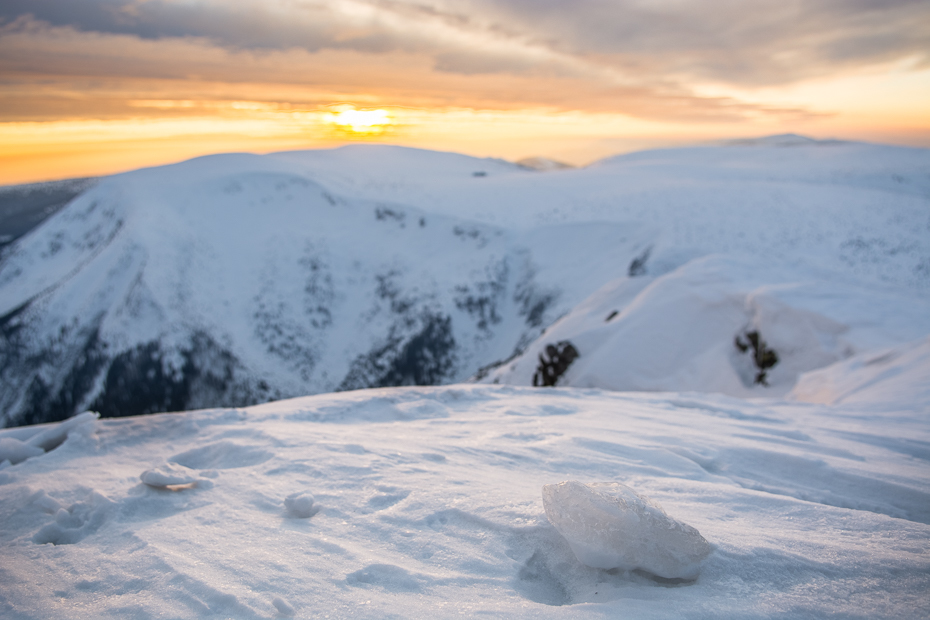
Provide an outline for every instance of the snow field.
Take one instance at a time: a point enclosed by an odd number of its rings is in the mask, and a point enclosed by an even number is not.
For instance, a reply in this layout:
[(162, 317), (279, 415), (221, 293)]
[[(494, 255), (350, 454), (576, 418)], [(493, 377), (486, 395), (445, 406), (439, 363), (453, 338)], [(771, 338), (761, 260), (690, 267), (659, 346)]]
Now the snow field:
[[(832, 406), (692, 394), (622, 394), (594, 390), (460, 386), (371, 390), (294, 399), (249, 408), (85, 421), (57, 448), (0, 470), (1, 609), (5, 618), (66, 618), (75, 612), (94, 617), (461, 617), (479, 614), (519, 617), (821, 617), (920, 618), (930, 612), (924, 593), (930, 586), (930, 470), (926, 465), (926, 411), (861, 406), (851, 413)], [(567, 480), (619, 482), (660, 504), (669, 515), (696, 528), (713, 547), (694, 580), (667, 580), (644, 571), (585, 567), (544, 514), (542, 486)], [(179, 472), (200, 482), (170, 490)], [(164, 475), (154, 487), (139, 480), (143, 472)], [(317, 510), (309, 518), (293, 512), (297, 503)]]

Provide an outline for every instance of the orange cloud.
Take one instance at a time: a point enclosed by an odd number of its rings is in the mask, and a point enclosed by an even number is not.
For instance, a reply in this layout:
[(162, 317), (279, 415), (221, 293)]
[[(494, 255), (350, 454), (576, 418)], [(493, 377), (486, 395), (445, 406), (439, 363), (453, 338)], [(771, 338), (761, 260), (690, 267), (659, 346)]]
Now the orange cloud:
[[(546, 155), (581, 163), (615, 151), (645, 146), (792, 131), (816, 135), (892, 140), (927, 145), (930, 127), (927, 72), (930, 8), (925, 2), (813, 0), (800, 4), (768, 0), (742, 5), (723, 0), (684, 0), (672, 3), (579, 0), (571, 5), (514, 0), (336, 0), (324, 4), (264, 0), (175, 2), (167, 0), (7, 0), (0, 9), (0, 182), (101, 173), (221, 150), (271, 150), (332, 145), (350, 139), (387, 140), (410, 145), (509, 157)], [(383, 109), (393, 122), (363, 126), (326, 120), (338, 101), (362, 113)]]

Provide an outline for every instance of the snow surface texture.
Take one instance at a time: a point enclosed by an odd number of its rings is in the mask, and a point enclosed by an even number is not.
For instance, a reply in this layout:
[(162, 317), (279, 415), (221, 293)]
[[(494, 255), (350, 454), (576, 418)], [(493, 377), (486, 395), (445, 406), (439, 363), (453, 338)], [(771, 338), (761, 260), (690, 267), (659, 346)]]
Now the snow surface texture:
[(697, 530), (668, 516), (658, 504), (620, 483), (594, 483), (587, 485), (574, 480), (544, 486), (542, 491), (544, 508), (549, 521), (566, 539), (579, 561), (592, 568), (633, 570), (644, 569), (655, 575), (670, 579), (682, 578), (691, 579), (697, 576), (700, 563), (711, 551), (711, 547)]
[[(54, 421), (91, 408), (105, 417), (214, 406), (238, 406), (291, 396), (375, 386), (448, 383), (474, 377), (480, 381), (529, 385), (547, 345), (569, 341), (580, 354), (556, 384), (624, 390), (691, 390), (754, 397), (787, 395), (802, 374), (855, 356), (915, 342), (930, 332), (930, 150), (818, 141), (793, 137), (727, 146), (652, 151), (613, 158), (583, 169), (536, 171), (505, 162), (388, 146), (368, 146), (266, 155), (221, 155), (104, 178), (0, 253), (0, 425)], [(734, 340), (756, 331), (778, 358), (762, 384), (751, 353), (738, 352)]]
[[(252, 407), (97, 420), (90, 416), (64, 434), (59, 426), (6, 428), (0, 438), (66, 437), (59, 446), (0, 470), (0, 611), (2, 618), (419, 618), (471, 617), (562, 618), (925, 618), (930, 616), (930, 438), (926, 409), (903, 404), (907, 397), (881, 404), (882, 382), (861, 385), (855, 407), (689, 393), (620, 393), (601, 390), (472, 385), (382, 389), (313, 396)], [(545, 515), (540, 488), (563, 480), (622, 482), (699, 531), (713, 547), (693, 580), (663, 578), (662, 545), (637, 547), (636, 570), (586, 567)], [(635, 526), (648, 542), (661, 543), (659, 509), (625, 492), (612, 495), (658, 521)], [(153, 470), (165, 476), (154, 487), (139, 480)], [(209, 480), (172, 491), (160, 483)]]

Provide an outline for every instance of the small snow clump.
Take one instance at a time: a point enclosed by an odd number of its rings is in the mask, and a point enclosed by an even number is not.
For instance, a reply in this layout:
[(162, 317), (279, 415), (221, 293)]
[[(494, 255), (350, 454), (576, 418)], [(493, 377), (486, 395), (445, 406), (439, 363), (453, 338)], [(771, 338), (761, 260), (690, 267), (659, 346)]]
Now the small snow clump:
[(292, 516), (300, 518), (307, 518), (313, 515), (315, 511), (313, 508), (315, 499), (312, 494), (305, 492), (298, 492), (290, 495), (283, 501), (286, 509)]
[(289, 617), (295, 615), (296, 611), (290, 604), (280, 597), (275, 597), (272, 601), (273, 606), (274, 606), (280, 615)]
[(567, 481), (556, 484), (545, 485), (542, 492), (545, 511), (550, 522), (566, 539), (579, 561), (590, 567), (605, 569), (642, 569), (661, 577), (692, 579), (697, 576), (700, 563), (713, 549), (695, 528), (669, 517), (658, 504), (625, 485), (618, 483), (595, 483), (588, 485), (575, 481)]

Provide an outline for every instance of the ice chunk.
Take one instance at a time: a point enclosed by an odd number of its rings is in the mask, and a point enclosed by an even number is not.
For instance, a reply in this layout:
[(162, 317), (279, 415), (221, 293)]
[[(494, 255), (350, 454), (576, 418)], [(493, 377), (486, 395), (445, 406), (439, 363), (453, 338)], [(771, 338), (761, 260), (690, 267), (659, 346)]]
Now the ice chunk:
[(284, 504), (287, 511), (293, 516), (300, 518), (307, 518), (311, 516), (315, 513), (314, 506), (315, 499), (312, 494), (305, 492), (299, 492), (290, 495), (284, 500)]
[(0, 439), (0, 462), (7, 460), (12, 464), (16, 464), (32, 457), (41, 455), (45, 452), (41, 447), (33, 446), (14, 438), (4, 437)]
[(595, 483), (587, 485), (574, 480), (544, 486), (542, 491), (544, 507), (549, 521), (565, 537), (579, 561), (588, 566), (605, 569), (642, 569), (664, 578), (693, 578), (697, 576), (700, 562), (711, 552), (711, 546), (695, 528), (669, 517), (658, 504), (620, 483)]
[(143, 483), (150, 487), (174, 490), (178, 490), (182, 488), (190, 488), (195, 486), (202, 481), (191, 475), (190, 470), (181, 466), (173, 464), (166, 464), (150, 470), (145, 471), (139, 476)]

